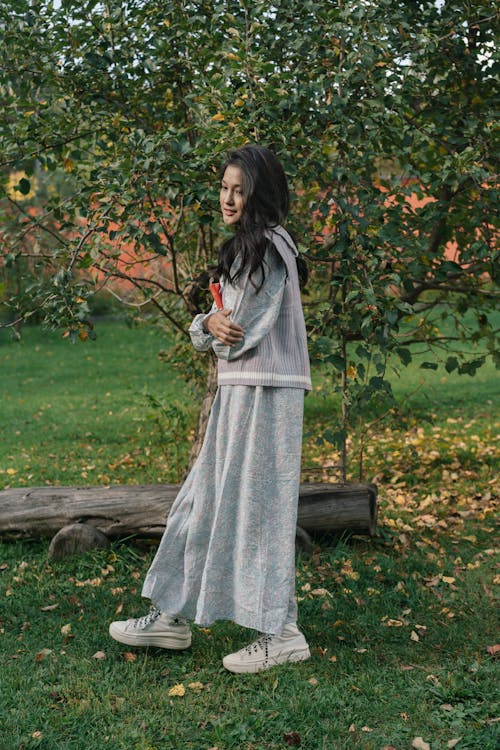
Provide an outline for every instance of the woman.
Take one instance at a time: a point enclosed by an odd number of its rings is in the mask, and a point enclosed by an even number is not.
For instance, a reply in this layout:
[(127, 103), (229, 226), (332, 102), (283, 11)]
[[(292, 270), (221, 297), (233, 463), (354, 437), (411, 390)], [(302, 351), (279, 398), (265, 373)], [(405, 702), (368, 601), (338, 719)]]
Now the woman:
[(297, 250), (291, 237), (281, 225), (288, 212), (289, 197), (286, 176), (274, 153), (262, 147), (248, 145), (231, 153), (222, 170), (220, 204), (224, 223), (236, 229), (233, 237), (222, 246), (218, 259), (224, 309), (218, 310), (215, 303), (208, 315), (196, 315), (189, 332), (196, 350), (214, 350), (218, 358), (218, 387), (201, 452), (179, 493), (169, 515), (166, 529), (141, 593), (155, 604), (148, 616), (111, 623), (110, 636), (125, 644), (181, 649), (191, 646), (191, 634), (187, 619), (204, 626), (225, 618), (264, 634), (248, 646), (222, 660), (230, 672), (256, 672), (284, 662), (305, 660), (311, 655), (306, 641), (296, 624), (294, 547), (299, 486), (304, 390), (311, 389), (305, 325), (300, 301)]

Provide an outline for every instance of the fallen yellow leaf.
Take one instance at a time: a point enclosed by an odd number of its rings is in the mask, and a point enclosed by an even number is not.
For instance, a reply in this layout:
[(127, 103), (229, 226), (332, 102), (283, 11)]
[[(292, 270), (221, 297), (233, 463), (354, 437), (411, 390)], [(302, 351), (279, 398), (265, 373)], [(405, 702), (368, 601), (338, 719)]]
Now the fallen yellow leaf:
[(203, 683), (199, 682), (192, 682), (188, 684), (188, 688), (195, 690), (198, 690), (203, 689), (204, 686)]
[(185, 689), (184, 684), (180, 683), (175, 685), (168, 691), (168, 695), (172, 697), (177, 696), (182, 698), (185, 694)]
[(414, 750), (431, 750), (430, 745), (429, 743), (425, 742), (421, 736), (420, 736), (413, 738), (412, 744), (412, 748), (414, 748)]
[(225, 117), (222, 113), (218, 113), (211, 118), (213, 121), (220, 122), (224, 121)]
[(332, 596), (330, 592), (327, 589), (323, 588), (319, 588), (311, 591), (312, 596), (318, 596), (322, 597), (327, 596)]
[(92, 579), (86, 579), (85, 581), (81, 581), (77, 580), (74, 582), (76, 587), (92, 586), (94, 587), (99, 586), (103, 583), (101, 578), (94, 578)]

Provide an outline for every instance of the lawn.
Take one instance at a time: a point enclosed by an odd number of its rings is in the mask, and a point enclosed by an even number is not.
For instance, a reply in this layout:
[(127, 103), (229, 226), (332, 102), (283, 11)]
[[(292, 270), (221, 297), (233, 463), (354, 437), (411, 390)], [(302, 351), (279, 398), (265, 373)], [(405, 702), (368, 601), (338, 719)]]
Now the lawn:
[[(146, 541), (115, 542), (109, 551), (90, 553), (61, 563), (47, 560), (48, 540), (3, 541), (0, 545), (1, 665), (0, 748), (166, 750), (281, 750), (294, 745), (311, 750), (409, 748), (497, 750), (500, 730), (494, 645), (499, 641), (494, 599), (500, 581), (493, 528), (497, 493), (498, 379), (490, 366), (472, 378), (421, 370), (416, 362), (393, 385), (401, 406), (374, 426), (365, 451), (365, 479), (377, 481), (380, 493), (379, 530), (373, 539), (361, 535), (318, 538), (312, 555), (297, 561), (297, 588), (301, 625), (314, 651), (310, 661), (251, 676), (232, 676), (221, 667), (221, 656), (245, 644), (249, 633), (230, 623), (218, 623), (208, 629), (194, 628), (193, 648), (185, 653), (128, 650), (107, 636), (108, 621), (146, 612), (139, 590), (155, 548)], [(59, 484), (142, 483), (180, 480), (187, 455), (187, 439), (195, 424), (192, 392), (156, 355), (169, 343), (153, 328), (134, 329), (117, 322), (99, 325), (97, 342), (72, 346), (55, 334), (27, 328), (19, 343), (0, 330), (1, 405), (0, 487)], [(323, 375), (315, 374), (315, 391), (306, 399), (306, 437), (304, 443), (304, 479), (333, 478), (338, 458), (331, 446), (318, 440), (322, 429), (336, 419), (338, 405)], [(163, 409), (153, 408), (148, 394), (163, 403)]]

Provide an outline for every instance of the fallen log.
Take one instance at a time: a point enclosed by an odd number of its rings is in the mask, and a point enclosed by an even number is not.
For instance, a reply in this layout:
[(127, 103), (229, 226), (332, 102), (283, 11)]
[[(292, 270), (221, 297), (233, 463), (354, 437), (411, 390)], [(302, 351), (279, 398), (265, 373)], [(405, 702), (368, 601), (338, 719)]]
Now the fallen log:
[(166, 518), (179, 489), (178, 485), (120, 485), (106, 486), (14, 488), (0, 491), (0, 534), (9, 533), (24, 535), (51, 536), (64, 526), (76, 523), (85, 523), (97, 528), (109, 537), (124, 537), (130, 535), (160, 537), (165, 527)]
[[(156, 484), (152, 485), (124, 485), (81, 487), (50, 487), (14, 488), (0, 491), (0, 535), (33, 536), (52, 536), (64, 526), (77, 523), (93, 526), (109, 537), (125, 537), (131, 535), (154, 538), (159, 538), (163, 533), (167, 517), (180, 487), (176, 484)], [(377, 489), (375, 485), (350, 483), (340, 484), (301, 484), (297, 524), (306, 531), (335, 531), (350, 530), (373, 535), (376, 527), (377, 511)]]
[(352, 483), (308, 483), (300, 486), (297, 524), (308, 532), (315, 531), (341, 531), (346, 530), (375, 535), (378, 510), (377, 501), (378, 490), (376, 484)]

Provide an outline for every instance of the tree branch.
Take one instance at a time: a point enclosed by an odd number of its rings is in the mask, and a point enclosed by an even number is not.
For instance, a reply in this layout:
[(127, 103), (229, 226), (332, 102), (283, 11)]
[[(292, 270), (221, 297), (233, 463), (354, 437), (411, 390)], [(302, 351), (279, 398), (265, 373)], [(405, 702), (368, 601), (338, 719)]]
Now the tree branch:
[(440, 203), (446, 205), (446, 209), (442, 214), (440, 218), (436, 221), (431, 231), (428, 244), (428, 253), (435, 255), (437, 252), (441, 242), (441, 238), (447, 222), (447, 216), (454, 194), (447, 185), (442, 185), (438, 199)]
[[(146, 282), (154, 284), (162, 288), (162, 291), (169, 291), (174, 294), (173, 290), (164, 289), (159, 283), (153, 280), (143, 279), (139, 277), (131, 277), (124, 273), (117, 270), (110, 272), (95, 262), (92, 267), (106, 274), (109, 278), (113, 277), (123, 279), (129, 282), (140, 291), (144, 296), (144, 290), (140, 282)], [(152, 303), (177, 329), (185, 335), (187, 335), (187, 331), (185, 329), (158, 301), (155, 297), (147, 298), (147, 301)]]
[(31, 223), (27, 231), (23, 233), (19, 239), (22, 239), (31, 228), (32, 230), (35, 226), (39, 226), (38, 227), (52, 236), (59, 242), (66, 247), (68, 246), (68, 242), (59, 236), (59, 234), (50, 228), (43, 224), (37, 219), (33, 217), (16, 201), (9, 196), (7, 196), (9, 202), (14, 205), (17, 210), (24, 215), (29, 219)]
[(7, 328), (16, 326), (23, 322), (24, 322), (24, 318), (21, 316), (15, 320), (8, 323), (0, 323), (0, 328)]
[[(454, 293), (456, 292), (468, 294), (474, 294), (489, 299), (496, 299), (500, 294), (494, 290), (481, 289), (477, 288), (473, 288), (459, 284), (450, 284), (450, 278), (442, 282), (435, 280), (431, 280), (423, 282), (419, 280), (414, 279), (410, 280), (417, 285), (412, 291), (400, 297), (401, 301), (406, 302), (409, 304), (414, 304), (424, 292), (431, 290), (442, 291), (448, 293)], [(466, 275), (465, 269), (463, 273), (457, 274), (451, 277), (461, 281)], [(442, 301), (436, 301), (436, 304), (440, 304)]]
[[(88, 132), (82, 133), (60, 141), (42, 146), (36, 151), (30, 154), (31, 158), (35, 158), (42, 153), (65, 145), (81, 138), (93, 135), (95, 131), (90, 131)], [(0, 163), (0, 167), (7, 166), (11, 166), (19, 160), (19, 156), (17, 157)]]
[[(70, 259), (67, 270), (71, 272), (76, 261), (83, 246), (89, 237), (97, 231), (99, 227), (95, 226), (88, 229), (81, 238), (73, 252)], [(114, 205), (112, 203), (106, 210), (99, 218), (99, 222), (108, 215)]]

